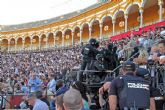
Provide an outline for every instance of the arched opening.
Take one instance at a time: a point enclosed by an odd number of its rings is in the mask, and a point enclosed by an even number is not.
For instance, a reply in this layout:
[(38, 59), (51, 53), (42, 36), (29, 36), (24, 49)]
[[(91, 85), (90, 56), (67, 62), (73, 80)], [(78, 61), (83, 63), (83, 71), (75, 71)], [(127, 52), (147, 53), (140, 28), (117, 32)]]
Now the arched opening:
[(88, 42), (89, 38), (89, 26), (86, 22), (83, 26), (82, 31), (82, 42)]
[(12, 51), (16, 49), (15, 46), (16, 42), (14, 38), (11, 38), (10, 41), (9, 46), (10, 44), (10, 46), (9, 50)]
[(36, 49), (35, 50), (39, 48), (39, 37), (37, 36), (33, 36), (32, 43), (33, 46), (32, 49)]
[(112, 36), (113, 28), (112, 21), (112, 17), (108, 16), (107, 16), (105, 17), (104, 17), (102, 21), (103, 23), (102, 31), (103, 39), (108, 39), (111, 34)]
[(6, 39), (2, 39), (2, 45), (1, 43), (2, 47), (2, 51), (7, 51), (8, 49), (8, 40)]
[(74, 44), (78, 44), (80, 41), (80, 28), (78, 27), (77, 26), (74, 30)]
[(99, 38), (100, 34), (100, 30), (99, 21), (98, 20), (94, 20), (92, 23), (92, 28), (91, 26), (92, 30), (91, 34), (92, 38), (100, 39)]
[(56, 47), (62, 47), (62, 32), (60, 31), (59, 30), (56, 34), (55, 38), (56, 42)]
[(64, 46), (71, 46), (72, 44), (72, 33), (70, 29), (67, 29), (64, 34)]
[(29, 49), (28, 50), (30, 49), (31, 41), (30, 37), (26, 37), (25, 40), (25, 49)]
[(44, 33), (41, 37), (41, 45), (40, 43), (41, 47), (42, 48), (46, 48), (46, 39), (47, 41), (46, 36)]
[(128, 27), (127, 25), (128, 29), (129, 30), (135, 29), (135, 28), (140, 26), (140, 18), (139, 11), (139, 7), (136, 3), (135, 5), (130, 5), (132, 6), (128, 7)]
[(13, 38), (11, 39), (10, 40), (10, 47), (15, 47), (15, 43), (16, 45), (15, 40), (14, 38)]
[(144, 25), (149, 23), (153, 23), (152, 24), (158, 21), (159, 19), (159, 9), (158, 0), (147, 0), (144, 6), (143, 19), (144, 19), (143, 22)]
[(18, 38), (17, 41), (17, 48), (18, 50), (22, 50), (23, 46), (22, 38)]
[(17, 44), (18, 46), (22, 46), (23, 42), (22, 43), (22, 38), (18, 38), (17, 40)]
[(119, 11), (116, 13), (116, 17), (114, 18), (116, 18), (115, 29), (115, 33), (118, 32), (116, 33), (121, 33), (125, 32), (124, 28), (125, 30), (125, 25), (124, 12), (123, 11)]
[(54, 47), (54, 34), (53, 33), (49, 33), (48, 38), (48, 47)]

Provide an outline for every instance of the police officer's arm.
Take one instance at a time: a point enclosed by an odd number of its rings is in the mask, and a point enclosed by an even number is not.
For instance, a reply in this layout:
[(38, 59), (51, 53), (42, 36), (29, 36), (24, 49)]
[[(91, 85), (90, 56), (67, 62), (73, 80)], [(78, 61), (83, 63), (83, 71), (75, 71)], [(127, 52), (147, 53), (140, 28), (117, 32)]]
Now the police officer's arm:
[(121, 81), (118, 79), (114, 79), (111, 84), (110, 88), (109, 97), (109, 102), (110, 110), (116, 110), (117, 108), (117, 94), (118, 96), (117, 92), (119, 87), (118, 86)]
[(154, 97), (155, 97), (156, 94), (154, 94), (154, 88), (150, 87), (150, 110), (156, 110), (155, 101)]
[(109, 104), (110, 108), (109, 106), (110, 109), (108, 110), (116, 110), (117, 108), (117, 96), (115, 95), (110, 95), (109, 98)]
[(156, 110), (155, 102), (154, 98), (151, 97), (150, 100), (150, 110)]

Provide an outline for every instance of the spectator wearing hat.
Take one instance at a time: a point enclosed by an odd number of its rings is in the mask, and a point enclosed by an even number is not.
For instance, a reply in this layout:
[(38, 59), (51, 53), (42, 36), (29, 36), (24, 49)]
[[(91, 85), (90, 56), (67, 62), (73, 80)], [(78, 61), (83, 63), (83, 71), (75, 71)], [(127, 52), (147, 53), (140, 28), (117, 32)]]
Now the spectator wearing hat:
[(64, 109), (67, 110), (81, 110), (83, 108), (83, 104), (82, 99), (83, 101), (81, 94), (78, 90), (71, 88), (64, 94), (63, 100), (64, 104), (62, 105), (64, 105)]

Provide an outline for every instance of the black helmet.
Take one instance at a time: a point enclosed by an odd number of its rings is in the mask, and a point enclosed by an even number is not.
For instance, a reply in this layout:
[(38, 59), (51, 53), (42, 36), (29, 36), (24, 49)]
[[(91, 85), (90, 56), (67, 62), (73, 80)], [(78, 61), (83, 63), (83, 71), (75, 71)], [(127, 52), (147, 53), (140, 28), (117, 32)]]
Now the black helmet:
[(89, 44), (92, 44), (90, 45), (95, 46), (97, 41), (96, 39), (92, 38), (89, 40)]
[(96, 41), (95, 46), (97, 49), (99, 46), (99, 41)]

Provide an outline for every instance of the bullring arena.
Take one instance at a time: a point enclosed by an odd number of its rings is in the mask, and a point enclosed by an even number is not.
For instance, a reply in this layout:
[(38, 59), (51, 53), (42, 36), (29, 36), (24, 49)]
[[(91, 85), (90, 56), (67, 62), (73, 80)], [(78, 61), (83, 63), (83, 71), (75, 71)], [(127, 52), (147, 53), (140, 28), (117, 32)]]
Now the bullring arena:
[[(57, 89), (57, 82), (63, 80), (65, 85), (66, 85), (70, 88), (69, 84), (75, 82), (77, 77), (74, 79), (70, 79), (68, 74), (74, 72), (78, 73), (82, 71), (97, 72), (101, 72), (98, 70), (85, 70), (81, 69), (84, 56), (82, 51), (84, 46), (85, 46), (89, 43), (90, 39), (96, 39), (100, 44), (96, 50), (102, 53), (101, 49), (106, 48), (111, 42), (116, 48), (115, 54), (118, 59), (114, 64), (113, 69), (106, 69), (107, 73), (116, 72), (121, 72), (121, 70), (117, 71), (121, 66), (122, 62), (132, 59), (132, 61), (140, 66), (148, 66), (148, 59), (150, 55), (144, 55), (135, 58), (134, 45), (139, 45), (145, 48), (146, 52), (149, 47), (152, 52), (152, 47), (161, 53), (158, 43), (155, 48), (155, 42), (162, 40), (161, 31), (163, 32), (165, 25), (165, 0), (96, 0), (97, 2), (83, 9), (77, 10), (72, 12), (48, 19), (25, 23), (9, 25), (0, 25), (0, 83), (0, 110), (7, 109), (28, 109), (31, 107), (24, 108), (20, 105), (25, 99), (30, 100), (35, 97), (31, 93), (33, 85), (30, 85), (30, 81), (34, 74), (38, 76), (41, 84), (39, 89), (44, 92), (46, 99), (47, 97), (49, 110), (114, 110), (115, 109), (105, 108), (102, 107), (100, 99), (98, 103), (90, 100), (89, 108), (79, 109), (65, 109), (68, 108), (58, 109), (58, 108), (55, 102), (56, 96), (55, 97), (57, 91), (49, 92), (52, 88), (50, 83), (54, 83), (53, 87)], [(154, 80), (152, 84), (156, 89), (162, 89), (159, 91), (164, 91), (163, 87), (165, 87), (165, 77), (162, 75), (163, 80), (158, 79), (159, 75), (151, 76)], [(102, 85), (96, 89), (95, 94), (91, 89), (92, 93), (90, 96), (100, 95)], [(161, 64), (165, 64), (164, 55), (157, 62)], [(150, 110), (161, 110), (159, 109), (154, 109), (158, 105), (153, 106), (150, 102)], [(140, 41), (142, 37), (147, 41), (146, 45)], [(164, 66), (157, 66), (155, 63), (155, 68), (164, 68)], [(165, 68), (164, 71), (157, 71), (153, 74), (165, 72)], [(33, 110), (42, 110), (42, 109), (33, 109), (36, 107), (32, 104)], [(125, 53), (121, 54), (119, 51), (123, 49)], [(99, 108), (92, 108), (91, 105), (95, 105)], [(51, 77), (55, 77), (55, 80), (52, 81)], [(158, 98), (164, 100), (164, 96)], [(152, 73), (149, 69), (153, 68), (149, 66), (148, 70)], [(76, 97), (80, 96), (74, 92)], [(97, 57), (91, 60), (98, 60)], [(54, 95), (54, 100), (50, 97)], [(54, 103), (54, 108), (52, 108), (52, 103)], [(103, 84), (100, 81), (99, 84)], [(63, 99), (64, 103), (65, 103), (64, 97)], [(134, 108), (129, 110), (135, 110)], [(125, 48), (129, 47), (129, 49)], [(159, 83), (161, 83), (159, 87)], [(122, 109), (126, 110), (130, 109)]]

